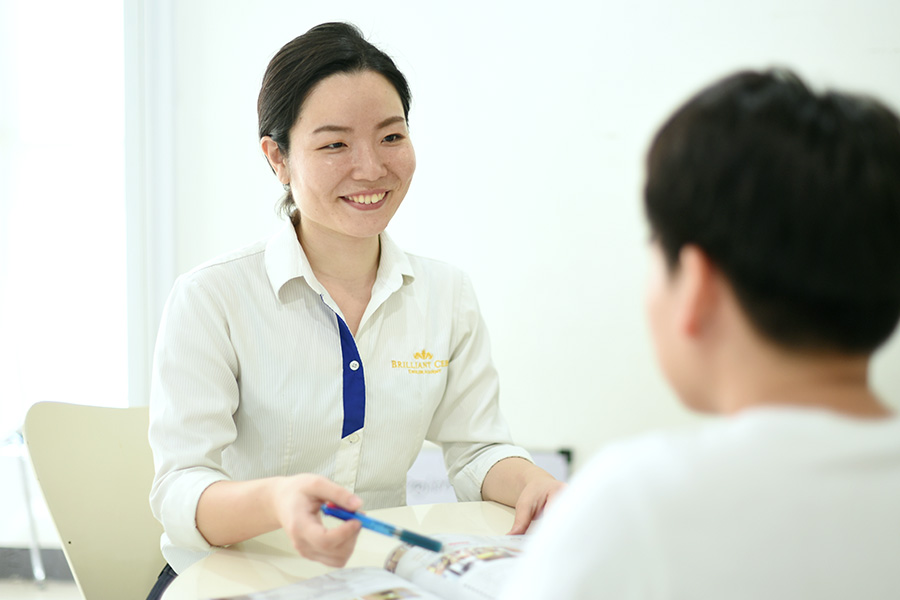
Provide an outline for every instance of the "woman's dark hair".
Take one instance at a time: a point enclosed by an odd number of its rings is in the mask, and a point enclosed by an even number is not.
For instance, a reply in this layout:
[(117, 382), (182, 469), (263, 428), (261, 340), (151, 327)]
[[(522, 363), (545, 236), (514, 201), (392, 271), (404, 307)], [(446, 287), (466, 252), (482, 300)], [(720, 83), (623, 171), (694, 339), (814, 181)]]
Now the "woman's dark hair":
[[(373, 71), (382, 75), (394, 86), (400, 98), (407, 121), (412, 97), (407, 81), (389, 56), (364, 39), (359, 29), (349, 23), (325, 23), (314, 27), (283, 46), (271, 60), (264, 75), (257, 106), (260, 139), (267, 135), (275, 141), (284, 155), (290, 153), (289, 132), (299, 116), (302, 105), (313, 89), (320, 81), (334, 74)], [(278, 205), (279, 211), (292, 219), (295, 208), (290, 192), (287, 192)]]
[(671, 271), (677, 269), (680, 249), (687, 244), (699, 246), (728, 278), (745, 313), (757, 329), (770, 340), (790, 349), (868, 354), (889, 338), (900, 317), (900, 121), (895, 113), (875, 100), (832, 92), (815, 94), (792, 72), (781, 70), (736, 73), (698, 93), (675, 113), (659, 131), (648, 154), (645, 207), (653, 236), (659, 241)]

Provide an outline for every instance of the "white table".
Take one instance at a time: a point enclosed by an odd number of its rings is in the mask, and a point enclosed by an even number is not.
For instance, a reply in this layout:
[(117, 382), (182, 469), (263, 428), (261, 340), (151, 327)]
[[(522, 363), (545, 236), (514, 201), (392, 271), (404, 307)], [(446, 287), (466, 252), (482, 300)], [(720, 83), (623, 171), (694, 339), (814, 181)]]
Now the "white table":
[[(172, 583), (163, 595), (163, 600), (194, 600), (229, 596), (274, 588), (326, 573), (333, 568), (302, 558), (291, 546), (282, 529), (216, 551), (183, 571)], [(491, 502), (468, 502), (409, 506), (368, 511), (368, 515), (409, 530), (427, 535), (446, 533), (495, 535), (506, 534), (513, 524), (514, 509)], [(347, 567), (382, 566), (388, 553), (399, 544), (398, 540), (363, 529)]]

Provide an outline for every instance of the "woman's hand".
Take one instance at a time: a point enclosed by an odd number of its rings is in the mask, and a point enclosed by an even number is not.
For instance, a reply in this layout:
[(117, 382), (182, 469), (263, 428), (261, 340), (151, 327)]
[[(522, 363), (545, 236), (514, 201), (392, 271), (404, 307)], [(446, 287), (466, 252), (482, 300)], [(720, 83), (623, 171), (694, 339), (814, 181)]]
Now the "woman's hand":
[(275, 477), (245, 481), (220, 481), (212, 484), (201, 495), (196, 514), (197, 527), (209, 544), (219, 546), (233, 544), (282, 527), (295, 549), (304, 557), (335, 567), (344, 566), (352, 553), (362, 524), (356, 520), (347, 521), (333, 528), (326, 528), (322, 521), (320, 509), (323, 503), (331, 502), (353, 512), (361, 508), (362, 502), (359, 497), (324, 477), (312, 474), (301, 474), (287, 477)]
[(512, 457), (497, 462), (489, 471), (484, 480), (482, 487), (482, 496), (484, 500), (492, 500), (515, 508), (515, 518), (509, 534), (524, 534), (532, 522), (540, 516), (546, 507), (559, 492), (565, 487), (564, 483), (557, 480), (548, 473), (527, 460), (517, 457)]
[(321, 476), (308, 474), (301, 474), (284, 479), (274, 498), (276, 514), (280, 524), (287, 534), (294, 548), (304, 557), (335, 567), (344, 566), (352, 553), (362, 524), (357, 520), (348, 520), (333, 528), (326, 528), (322, 522), (320, 509), (322, 504), (329, 501), (350, 511), (357, 511), (362, 505), (360, 498), (340, 486)]
[(512, 535), (525, 533), (532, 522), (540, 517), (546, 507), (559, 492), (564, 488), (566, 484), (555, 479), (547, 473), (547, 477), (536, 477), (527, 483), (516, 501), (514, 522), (511, 529), (508, 533)]

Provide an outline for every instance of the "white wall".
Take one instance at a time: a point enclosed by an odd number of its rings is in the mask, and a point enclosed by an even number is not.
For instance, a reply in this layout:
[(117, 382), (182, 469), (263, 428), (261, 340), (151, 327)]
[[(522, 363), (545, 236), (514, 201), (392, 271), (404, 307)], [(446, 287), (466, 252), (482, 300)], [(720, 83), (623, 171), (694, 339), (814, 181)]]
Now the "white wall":
[[(471, 273), (492, 335), (495, 359), (502, 375), (502, 404), (518, 440), (531, 447), (575, 449), (576, 466), (606, 440), (652, 427), (694, 422), (675, 402), (656, 370), (642, 314), (646, 232), (640, 209), (641, 163), (651, 133), (677, 104), (711, 79), (740, 67), (791, 66), (813, 83), (872, 93), (900, 109), (900, 4), (894, 0), (817, 0), (576, 2), (565, 0), (541, 3), (466, 1), (443, 3), (346, 0), (339, 2), (193, 0), (173, 3), (175, 64), (175, 259), (179, 273), (219, 253), (268, 234), (278, 225), (272, 209), (281, 191), (257, 148), (255, 100), (266, 63), (281, 45), (322, 20), (351, 20), (393, 57), (410, 80), (414, 98), (410, 119), (419, 167), (411, 192), (388, 231), (406, 250), (455, 262)], [(896, 336), (875, 362), (874, 382), (895, 407), (900, 405), (900, 343)]]

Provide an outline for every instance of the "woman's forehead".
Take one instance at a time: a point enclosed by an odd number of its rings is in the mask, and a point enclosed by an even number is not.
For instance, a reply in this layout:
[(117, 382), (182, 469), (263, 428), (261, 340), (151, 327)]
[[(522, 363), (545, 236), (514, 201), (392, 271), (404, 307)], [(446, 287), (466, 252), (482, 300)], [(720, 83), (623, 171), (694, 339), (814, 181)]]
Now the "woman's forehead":
[(327, 127), (333, 128), (350, 128), (352, 123), (377, 127), (387, 121), (405, 120), (403, 105), (400, 96), (388, 79), (374, 71), (360, 71), (349, 73), (337, 73), (324, 78), (314, 86), (301, 106), (295, 126), (303, 123), (303, 129), (309, 132)]

